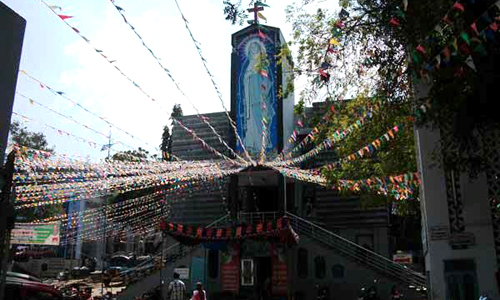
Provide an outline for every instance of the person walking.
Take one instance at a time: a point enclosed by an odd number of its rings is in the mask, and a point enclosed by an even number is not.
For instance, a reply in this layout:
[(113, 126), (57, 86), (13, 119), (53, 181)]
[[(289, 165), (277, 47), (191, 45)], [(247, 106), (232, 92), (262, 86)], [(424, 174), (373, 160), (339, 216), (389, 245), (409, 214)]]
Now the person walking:
[(207, 300), (206, 293), (207, 292), (203, 289), (203, 285), (201, 282), (197, 282), (196, 287), (197, 288), (193, 291), (193, 295), (191, 299), (192, 300)]
[(180, 275), (178, 273), (174, 272), (173, 276), (174, 280), (170, 282), (168, 290), (168, 299), (173, 300), (185, 300), (186, 298), (186, 288), (184, 283), (179, 279)]

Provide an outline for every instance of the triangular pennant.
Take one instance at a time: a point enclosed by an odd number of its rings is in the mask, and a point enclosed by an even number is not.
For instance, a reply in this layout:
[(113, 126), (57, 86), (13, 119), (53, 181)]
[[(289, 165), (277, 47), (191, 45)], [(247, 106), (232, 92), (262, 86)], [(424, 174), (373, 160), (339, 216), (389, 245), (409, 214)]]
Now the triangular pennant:
[(471, 56), (469, 56), (466, 60), (465, 62), (469, 67), (475, 71), (477, 71), (475, 65)]
[(267, 19), (262, 13), (258, 12), (258, 14), (257, 14), (259, 18), (264, 19), (262, 20), (266, 21), (267, 24)]
[(255, 4), (256, 6), (269, 7), (270, 7), (270, 6), (266, 4), (259, 1), (256, 1)]
[(57, 15), (63, 20), (70, 19), (68, 18), (73, 18), (73, 16), (64, 15), (60, 14)]

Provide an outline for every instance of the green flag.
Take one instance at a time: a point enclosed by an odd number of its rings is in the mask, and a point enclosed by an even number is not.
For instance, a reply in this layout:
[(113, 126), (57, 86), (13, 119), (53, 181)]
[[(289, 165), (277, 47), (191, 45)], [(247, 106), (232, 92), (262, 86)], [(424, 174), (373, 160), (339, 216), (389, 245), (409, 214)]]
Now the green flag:
[(259, 1), (256, 1), (255, 3), (255, 7), (256, 6), (271, 7), (270, 6), (266, 4)]

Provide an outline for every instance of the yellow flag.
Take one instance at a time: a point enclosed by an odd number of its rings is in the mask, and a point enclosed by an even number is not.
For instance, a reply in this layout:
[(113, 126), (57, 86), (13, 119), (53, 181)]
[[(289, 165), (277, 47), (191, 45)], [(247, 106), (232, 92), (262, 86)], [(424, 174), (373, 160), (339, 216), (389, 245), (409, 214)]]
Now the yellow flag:
[(258, 17), (266, 21), (267, 23), (267, 19), (262, 13), (258, 12)]
[(331, 44), (335, 46), (336, 46), (340, 44), (339, 41), (334, 38), (331, 38), (330, 40), (330, 44)]

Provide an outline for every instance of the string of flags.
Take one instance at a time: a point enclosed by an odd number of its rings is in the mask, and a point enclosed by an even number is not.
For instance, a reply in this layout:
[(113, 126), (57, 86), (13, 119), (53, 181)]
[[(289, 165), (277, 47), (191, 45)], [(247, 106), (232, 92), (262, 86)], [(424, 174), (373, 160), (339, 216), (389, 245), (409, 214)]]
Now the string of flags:
[(20, 73), (24, 75), (31, 80), (35, 82), (39, 85), (41, 89), (46, 89), (54, 95), (65, 100), (69, 102), (76, 107), (95, 117), (104, 122), (111, 127), (112, 127), (125, 134), (133, 139), (137, 141), (145, 144), (151, 147), (158, 151), (158, 147), (152, 145), (137, 137), (125, 130), (117, 126), (104, 117), (99, 115), (85, 107), (76, 101), (70, 98), (65, 92), (57, 90), (36, 78), (30, 74), (25, 70), (20, 70)]
[[(134, 26), (130, 24), (130, 23), (125, 16), (124, 9), (117, 5), (114, 1), (110, 1), (111, 3), (122, 17), (123, 20), (130, 28), (139, 39), (144, 47), (145, 47), (158, 64), (163, 71), (164, 71), (180, 93), (182, 94), (195, 110), (198, 116), (212, 131), (218, 138), (221, 143), (231, 152), (231, 154), (238, 158), (239, 160), (244, 161), (238, 154), (234, 152), (232, 148), (228, 146), (224, 139), (222, 139), (220, 135), (213, 126), (209, 123), (207, 119), (202, 116), (197, 108), (187, 95), (183, 91), (178, 83), (174, 78), (171, 72), (162, 64), (160, 60), (153, 51), (145, 42)], [(230, 123), (233, 122), (226, 110), (226, 114), (229, 119)], [(212, 82), (215, 84), (212, 77), (211, 78)], [(200, 48), (195, 43), (198, 49)], [(217, 92), (220, 93), (218, 89), (217, 87)]]
[[(76, 162), (67, 162), (63, 164), (56, 164), (49, 158), (36, 156), (36, 151), (32, 157), (17, 155), (14, 166), (15, 173), (14, 175), (16, 208), (34, 207), (105, 196), (109, 193), (121, 193), (153, 187), (160, 187), (183, 181), (202, 180), (212, 180), (227, 176), (239, 170), (229, 166), (226, 162), (185, 166), (181, 163), (127, 163), (119, 162), (95, 164)], [(43, 181), (38, 184), (39, 176), (43, 176)]]
[(35, 104), (48, 110), (59, 116), (91, 131), (106, 138), (107, 140), (110, 136), (97, 130), (85, 124), (78, 121), (71, 116), (66, 115), (59, 112), (46, 105), (43, 104), (31, 98), (26, 96), (21, 93), (17, 92), (15, 93), (28, 101), (29, 101), (30, 105), (35, 105)]
[[(352, 124), (345, 129), (336, 131), (330, 136), (322, 142), (315, 147), (310, 151), (298, 157), (288, 160), (276, 163), (283, 166), (290, 165), (298, 164), (308, 159), (312, 158), (316, 156), (320, 153), (325, 150), (331, 149), (335, 144), (343, 140), (356, 130), (361, 129), (372, 117), (372, 111), (367, 111), (362, 117)], [(317, 127), (313, 131), (316, 129), (317, 133)]]
[[(452, 13), (448, 13), (435, 28), (433, 31), (432, 38), (430, 36), (423, 42), (416, 46), (412, 53), (412, 60), (415, 71), (414, 76), (417, 78), (429, 78), (429, 73), (452, 64), (452, 60), (464, 61), (475, 71), (475, 66), (469, 56), (473, 53), (477, 53), (483, 56), (487, 54), (484, 44), (490, 40), (495, 41), (495, 34), (498, 30), (498, 18), (500, 15), (500, 0), (492, 5), (477, 19), (468, 27), (462, 29), (458, 27), (461, 22), (456, 22), (456, 18), (465, 12), (465, 7), (461, 2), (456, 2), (451, 9)], [(438, 48), (443, 41), (446, 46), (442, 49)], [(460, 34), (454, 36), (454, 32), (460, 32)], [(438, 53), (435, 53), (436, 49), (440, 49)], [(448, 35), (452, 38), (447, 38)]]
[(23, 115), (14, 111), (13, 110), (12, 114), (20, 119), (18, 119), (18, 120), (24, 123), (34, 122), (39, 124), (47, 128), (52, 130), (61, 136), (66, 136), (72, 138), (77, 141), (82, 142), (88, 145), (93, 148), (97, 149), (99, 144), (94, 141), (75, 135), (62, 129), (57, 128), (53, 126), (40, 122), (36, 120)]
[[(209, 145), (202, 139), (192, 130), (187, 127), (180, 121), (174, 118), (173, 117), (173, 121), (186, 131), (196, 140), (201, 144), (203, 148), (211, 152), (217, 156), (236, 165), (241, 165), (241, 163), (237, 163), (237, 162), (221, 153), (214, 148)], [(244, 163), (244, 165), (247, 165), (246, 161), (243, 160), (242, 163)], [(222, 139), (219, 135), (219, 139), (221, 140)]]
[[(259, 164), (263, 165), (266, 156), (265, 153), (266, 148), (267, 144), (267, 128), (268, 128), (267, 124), (268, 122), (266, 117), (267, 115), (267, 109), (266, 100), (264, 96), (262, 95), (261, 103), (262, 117), (261, 123), (262, 127), (261, 138), (261, 147), (259, 157)], [(261, 89), (264, 89), (265, 92), (266, 87), (261, 85)]]
[(298, 235), (293, 231), (288, 218), (284, 217), (273, 221), (263, 222), (255, 224), (241, 225), (222, 227), (218, 228), (188, 225), (184, 224), (172, 223), (162, 220), (160, 224), (160, 230), (170, 235), (176, 239), (182, 244), (193, 245), (206, 242), (223, 241), (249, 239), (261, 238), (276, 239), (280, 240), (282, 243), (291, 245), (299, 242)]
[(356, 160), (357, 158), (361, 158), (372, 155), (376, 151), (382, 147), (382, 145), (388, 142), (393, 139), (395, 139), (396, 135), (401, 129), (402, 125), (396, 125), (390, 129), (384, 134), (370, 143), (361, 148), (355, 152), (345, 157), (340, 159), (337, 161), (323, 166), (319, 168), (312, 170), (317, 173), (320, 173), (322, 168), (324, 168), (328, 170), (332, 170), (338, 167), (344, 163)]
[(163, 108), (155, 99), (146, 92), (145, 92), (143, 88), (126, 74), (116, 65), (116, 60), (112, 60), (107, 57), (104, 53), (104, 51), (97, 48), (91, 43), (89, 39), (84, 36), (78, 29), (70, 25), (66, 19), (73, 18), (73, 16), (60, 15), (53, 9), (51, 5), (47, 4), (44, 0), (39, 0), (55, 14), (74, 32), (82, 39), (98, 54), (103, 58), (112, 66), (126, 79), (131, 83), (144, 95), (159, 106), (167, 113), (169, 112)]
[[(284, 160), (288, 160), (292, 158), (293, 154), (301, 150), (311, 142), (315, 140), (317, 135), (322, 131), (322, 129), (327, 127), (329, 123), (327, 122), (330, 120), (337, 114), (337, 110), (341, 109), (343, 105), (343, 98), (347, 93), (347, 85), (345, 85), (342, 91), (334, 101), (331, 100), (327, 102), (327, 109), (323, 115), (322, 120), (326, 122), (320, 122), (320, 124), (312, 129), (302, 141), (301, 141), (290, 150), (283, 150), (277, 158), (272, 162), (280, 162)], [(289, 143), (296, 142), (299, 134), (297, 130), (293, 130), (291, 137), (289, 140)], [(361, 118), (369, 110), (373, 108), (366, 107), (361, 109), (361, 112), (356, 113), (360, 116), (357, 118)], [(302, 122), (302, 119), (297, 120), (297, 125), (302, 128), (305, 126)], [(301, 117), (305, 120), (306, 116)]]

